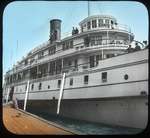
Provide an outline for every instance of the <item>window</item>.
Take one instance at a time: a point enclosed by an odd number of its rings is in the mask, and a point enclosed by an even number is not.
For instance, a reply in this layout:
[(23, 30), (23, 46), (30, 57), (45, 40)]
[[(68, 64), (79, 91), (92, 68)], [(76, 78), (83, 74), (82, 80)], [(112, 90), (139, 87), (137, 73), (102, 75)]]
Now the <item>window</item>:
[(41, 90), (42, 84), (43, 83), (39, 83), (39, 90)]
[(34, 84), (31, 85), (31, 90), (35, 89), (34, 88)]
[(88, 84), (88, 78), (89, 78), (87, 74), (85, 77), (84, 75), (84, 84)]
[(73, 78), (70, 78), (70, 86), (74, 85), (73, 84)]
[(49, 50), (49, 55), (55, 54), (56, 50), (56, 47), (54, 46), (52, 47), (50, 47)]
[(50, 85), (48, 85), (48, 89), (50, 89)]
[(63, 43), (62, 44), (63, 50), (67, 50), (68, 49), (73, 48), (73, 41), (71, 40), (72, 41), (67, 41)]
[(28, 64), (28, 60), (26, 58), (25, 63), (26, 66)]
[(91, 21), (87, 22), (87, 29), (90, 29), (91, 27), (91, 22), (89, 22)]
[(107, 72), (102, 72), (102, 82), (107, 82)]
[(68, 66), (71, 66), (72, 64), (71, 60), (68, 61)]
[(89, 47), (90, 39), (89, 37), (85, 37), (84, 39), (84, 43), (85, 47)]
[(99, 19), (98, 22), (98, 26), (101, 27), (103, 26), (103, 19)]
[(58, 80), (58, 86), (56, 87), (60, 88), (61, 82), (61, 80)]
[(97, 66), (100, 59), (100, 56), (98, 55), (96, 55), (96, 66)]
[(90, 56), (89, 61), (90, 59), (90, 68), (94, 67), (95, 65), (94, 56)]
[(124, 76), (125, 81), (126, 80), (128, 80), (128, 75), (126, 73)]
[(109, 24), (109, 20), (107, 18), (105, 21), (105, 24)]
[(111, 19), (111, 24), (115, 24), (114, 23)]
[(74, 64), (75, 64), (75, 68), (79, 67), (78, 66), (78, 61), (79, 60), (75, 59)]
[(70, 41), (70, 48), (73, 48), (73, 41)]
[(105, 26), (109, 28), (109, 20), (107, 18), (105, 21)]
[(97, 22), (96, 21), (98, 20), (92, 20), (92, 28), (96, 28), (97, 26)]
[(44, 52), (43, 51), (38, 54), (38, 59), (42, 58), (44, 56)]
[(25, 90), (27, 90), (27, 84), (25, 87)]

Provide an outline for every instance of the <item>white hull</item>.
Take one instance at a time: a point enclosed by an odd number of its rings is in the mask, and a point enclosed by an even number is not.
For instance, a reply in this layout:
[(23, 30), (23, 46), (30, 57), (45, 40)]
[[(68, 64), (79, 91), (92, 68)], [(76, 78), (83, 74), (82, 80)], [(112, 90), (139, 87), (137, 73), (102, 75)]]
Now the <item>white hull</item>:
[[(94, 122), (99, 122), (107, 124), (118, 125), (127, 127), (140, 128), (145, 128), (147, 124), (148, 118), (148, 79), (148, 50), (142, 50), (142, 51), (131, 53), (100, 61), (98, 66), (96, 68), (82, 71), (72, 74), (68, 74), (65, 80), (64, 90), (62, 100), (60, 107), (60, 115), (68, 117), (82, 120), (86, 120)], [(58, 80), (61, 79), (62, 81), (62, 76), (57, 77), (51, 76), (54, 78), (45, 78), (37, 80), (30, 80), (30, 83), (34, 85), (34, 90), (31, 89), (31, 84), (30, 87), (27, 102), (27, 110), (35, 110), (48, 113), (56, 114), (57, 110), (57, 104), (60, 92), (60, 88), (57, 87)], [(14, 94), (20, 101), (24, 101), (25, 97), (25, 90), (27, 82), (25, 82), (10, 86), (6, 87), (14, 87)], [(107, 72), (107, 82), (103, 82), (101, 77), (103, 72)], [(89, 79), (88, 84), (84, 84), (84, 75), (88, 75)], [(70, 78), (73, 78), (73, 86), (70, 86)], [(3, 96), (7, 98), (7, 88)], [(39, 90), (39, 83), (42, 83), (42, 89)], [(128, 80), (123, 76), (128, 75)], [(50, 84), (50, 89), (46, 88)]]

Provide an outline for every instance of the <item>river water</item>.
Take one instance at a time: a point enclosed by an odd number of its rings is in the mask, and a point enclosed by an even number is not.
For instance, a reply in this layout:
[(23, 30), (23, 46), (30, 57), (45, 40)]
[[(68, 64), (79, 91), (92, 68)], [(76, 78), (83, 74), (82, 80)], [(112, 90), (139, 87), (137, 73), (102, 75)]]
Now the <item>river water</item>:
[(93, 123), (85, 121), (80, 121), (75, 119), (71, 119), (63, 117), (50, 115), (51, 114), (46, 114), (38, 112), (34, 113), (30, 111), (30, 112), (39, 116), (47, 120), (55, 123), (59, 125), (67, 128), (73, 131), (76, 131), (84, 135), (121, 135), (119, 134), (124, 135), (128, 135), (141, 133), (144, 130), (140, 129), (131, 128), (123, 127), (114, 126), (98, 123)]

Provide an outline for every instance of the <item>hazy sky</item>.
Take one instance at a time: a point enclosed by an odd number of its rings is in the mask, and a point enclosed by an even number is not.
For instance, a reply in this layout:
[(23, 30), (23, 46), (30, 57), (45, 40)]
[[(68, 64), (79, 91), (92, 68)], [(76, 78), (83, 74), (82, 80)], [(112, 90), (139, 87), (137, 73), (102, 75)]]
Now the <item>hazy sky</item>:
[[(12, 2), (6, 6), (3, 15), (3, 73), (7, 72), (12, 66), (16, 61), (21, 60), (23, 56), (25, 56), (29, 51), (37, 46), (42, 43), (47, 41), (49, 38), (49, 20), (58, 18), (62, 20), (62, 35), (71, 32), (73, 26), (78, 26), (79, 22), (88, 16), (87, 5), (87, 1), (68, 1), (64, 2), (58, 1), (51, 2), (45, 1), (40, 1), (36, 2), (32, 1), (20, 1), (16, 2)], [(117, 18), (118, 23), (127, 25), (131, 27), (131, 31), (135, 34), (135, 40), (141, 41), (148, 40), (148, 13), (146, 7), (142, 3), (136, 2), (118, 2), (114, 1), (104, 2), (94, 2), (90, 2), (90, 15), (104, 14), (111, 15)]]

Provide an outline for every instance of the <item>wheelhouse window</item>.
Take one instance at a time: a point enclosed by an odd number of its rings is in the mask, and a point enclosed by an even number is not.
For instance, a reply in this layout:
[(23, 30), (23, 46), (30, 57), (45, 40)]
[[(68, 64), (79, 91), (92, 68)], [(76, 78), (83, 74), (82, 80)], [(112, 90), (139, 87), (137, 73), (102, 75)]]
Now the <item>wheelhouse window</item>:
[(107, 82), (107, 72), (102, 72), (102, 82)]
[(92, 28), (96, 28), (97, 26), (97, 20), (92, 20)]
[(109, 28), (109, 20), (107, 18), (105, 21), (105, 26)]
[(73, 78), (70, 78), (70, 86), (74, 85), (73, 84)]
[(84, 77), (84, 84), (88, 84), (89, 78), (88, 74), (87, 76), (86, 74)]
[(42, 87), (42, 83), (39, 83), (39, 89), (40, 91)]
[(87, 28), (88, 30), (91, 29), (91, 22), (89, 22), (91, 21), (87, 22)]
[(58, 80), (58, 84), (57, 87), (60, 88), (61, 84), (61, 80)]
[(99, 19), (98, 22), (98, 26), (101, 27), (103, 26), (103, 19)]

